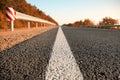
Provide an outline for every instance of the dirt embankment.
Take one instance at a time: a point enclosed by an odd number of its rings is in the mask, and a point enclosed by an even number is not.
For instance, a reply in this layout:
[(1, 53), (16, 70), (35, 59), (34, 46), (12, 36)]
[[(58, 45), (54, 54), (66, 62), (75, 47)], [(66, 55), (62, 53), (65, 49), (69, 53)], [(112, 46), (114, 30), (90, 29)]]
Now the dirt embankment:
[(19, 43), (30, 38), (31, 38), (36, 35), (51, 29), (55, 27), (40, 27), (38, 28), (33, 28), (29, 29), (25, 28), (21, 29), (14, 29), (16, 30), (12, 32), (9, 30), (6, 31), (0, 30), (0, 51), (2, 51), (13, 46), (14, 45)]

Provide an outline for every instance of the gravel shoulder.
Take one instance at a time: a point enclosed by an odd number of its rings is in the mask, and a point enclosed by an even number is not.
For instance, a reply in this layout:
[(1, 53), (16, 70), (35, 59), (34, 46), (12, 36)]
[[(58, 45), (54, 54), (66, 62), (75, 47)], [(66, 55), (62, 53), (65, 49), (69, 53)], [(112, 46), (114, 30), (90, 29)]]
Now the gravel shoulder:
[(84, 80), (120, 80), (120, 31), (114, 30), (101, 29), (85, 28), (76, 28), (62, 27), (64, 33), (67, 39), (72, 51), (75, 58), (84, 77)]
[(16, 30), (12, 32), (9, 30), (4, 31), (6, 30), (0, 30), (0, 51), (2, 51), (13, 46), (14, 45), (26, 40), (32, 38), (34, 36), (44, 32), (53, 28), (55, 27), (49, 27), (51, 26), (47, 27), (42, 27), (27, 29), (28, 28), (18, 29), (14, 29)]

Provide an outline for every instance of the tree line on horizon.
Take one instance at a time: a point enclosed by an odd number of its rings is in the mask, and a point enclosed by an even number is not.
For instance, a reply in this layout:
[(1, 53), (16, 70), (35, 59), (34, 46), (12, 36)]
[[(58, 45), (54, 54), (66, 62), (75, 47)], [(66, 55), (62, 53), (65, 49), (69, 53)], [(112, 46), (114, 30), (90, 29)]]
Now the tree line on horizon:
[(111, 28), (113, 25), (118, 24), (118, 20), (116, 19), (114, 19), (110, 17), (106, 17), (101, 20), (103, 21), (99, 21), (99, 22), (96, 26), (95, 24), (92, 20), (88, 19), (86, 19), (74, 22), (74, 23), (63, 24), (63, 26), (76, 27), (84, 27), (82, 26), (87, 27), (95, 27), (100, 28), (98, 27), (103, 28)]
[[(53, 18), (48, 15), (46, 15), (43, 11), (38, 9), (37, 7), (30, 4), (25, 1), (27, 0), (0, 0), (0, 29), (9, 29), (10, 23), (11, 22), (6, 21), (6, 7), (11, 7), (15, 9), (16, 11), (20, 12), (33, 16), (46, 20), (54, 23), (58, 25), (58, 24)], [(15, 27), (20, 28), (27, 26), (27, 21), (19, 20), (15, 20)], [(35, 22), (31, 22), (31, 26), (35, 26)]]

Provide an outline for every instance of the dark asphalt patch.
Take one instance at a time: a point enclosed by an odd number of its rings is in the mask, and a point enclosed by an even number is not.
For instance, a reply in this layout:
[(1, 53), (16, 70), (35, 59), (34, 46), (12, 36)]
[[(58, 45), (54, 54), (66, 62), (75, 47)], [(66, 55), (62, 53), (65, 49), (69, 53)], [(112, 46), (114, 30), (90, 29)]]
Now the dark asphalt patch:
[(77, 63), (78, 64), (81, 71), (84, 77), (84, 80), (120, 80), (120, 47), (120, 31), (114, 30), (101, 29), (85, 28), (78, 28), (66, 27), (62, 27), (64, 33), (67, 39), (72, 51)]
[(47, 64), (48, 65), (51, 54), (50, 54), (52, 50), (53, 45), (55, 40), (58, 28), (56, 28), (51, 30), (50, 30), (34, 37), (19, 44), (18, 44), (11, 48), (3, 51), (1, 52), (0, 53), (0, 80), (45, 80), (45, 73), (47, 68)]

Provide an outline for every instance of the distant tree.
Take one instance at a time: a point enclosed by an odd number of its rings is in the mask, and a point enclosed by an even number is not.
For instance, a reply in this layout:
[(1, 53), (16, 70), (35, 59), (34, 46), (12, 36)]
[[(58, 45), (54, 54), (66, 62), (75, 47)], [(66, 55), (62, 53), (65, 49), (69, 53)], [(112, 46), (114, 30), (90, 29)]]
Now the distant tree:
[(83, 23), (83, 25), (89, 26), (93, 26), (95, 24), (89, 19), (85, 19)]
[(79, 27), (79, 21), (77, 21), (73, 23), (74, 28), (75, 27)]
[(83, 25), (83, 21), (81, 20), (79, 21), (77, 21), (73, 23), (73, 26), (76, 27), (81, 27), (79, 26)]
[(74, 24), (71, 23), (67, 24), (67, 26), (74, 26), (72, 25)]
[(65, 24), (67, 26), (79, 27), (82, 26), (89, 26), (87, 27), (92, 26), (95, 24), (89, 19), (85, 19), (84, 21), (80, 20), (81, 21), (77, 21), (73, 23)]
[(5, 5), (5, 2), (0, 2), (0, 10), (3, 10)]
[(108, 17), (106, 17), (102, 19), (103, 20), (99, 22), (99, 25), (113, 25), (118, 23), (118, 20)]
[(5, 20), (5, 16), (1, 11), (0, 13), (0, 29), (7, 29), (8, 28), (7, 25), (8, 25), (6, 21)]
[(79, 25), (83, 25), (83, 21), (81, 19), (79, 22)]

